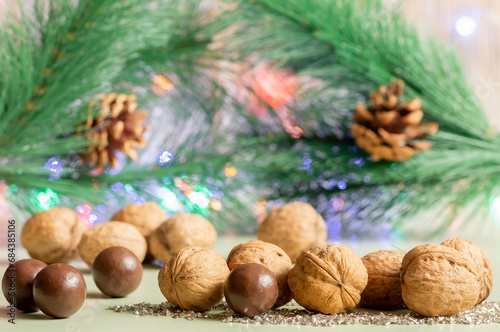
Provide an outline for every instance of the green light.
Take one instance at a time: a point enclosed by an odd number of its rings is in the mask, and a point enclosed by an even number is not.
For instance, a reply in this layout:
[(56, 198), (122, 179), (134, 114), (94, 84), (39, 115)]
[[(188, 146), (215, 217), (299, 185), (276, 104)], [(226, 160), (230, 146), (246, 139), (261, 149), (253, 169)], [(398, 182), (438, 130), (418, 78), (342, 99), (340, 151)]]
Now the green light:
[(38, 202), (39, 207), (44, 210), (47, 210), (55, 206), (59, 201), (59, 195), (55, 192), (50, 189), (51, 188), (46, 188), (46, 190), (44, 191), (39, 191), (37, 196)]
[(208, 207), (208, 203), (209, 203), (207, 198), (203, 192), (192, 192), (189, 196), (189, 200), (202, 209), (206, 209)]
[(19, 188), (18, 187), (16, 184), (11, 184), (9, 188), (12, 193), (13, 193), (17, 192)]
[(130, 193), (134, 192), (134, 189), (132, 185), (128, 184), (126, 184), (125, 187), (125, 191), (130, 194)]
[(162, 200), (161, 205), (169, 211), (172, 212), (177, 212), (180, 208), (181, 205), (175, 193), (166, 188), (160, 188), (157, 193), (158, 197)]

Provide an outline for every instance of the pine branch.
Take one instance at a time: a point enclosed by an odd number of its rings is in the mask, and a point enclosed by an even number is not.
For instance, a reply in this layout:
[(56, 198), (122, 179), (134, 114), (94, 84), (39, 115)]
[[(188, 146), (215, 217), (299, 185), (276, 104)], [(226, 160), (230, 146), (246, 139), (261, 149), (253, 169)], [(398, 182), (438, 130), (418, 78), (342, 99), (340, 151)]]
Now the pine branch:
[[(268, 60), (270, 56), (281, 64), (301, 69), (305, 67), (326, 81), (338, 82), (338, 74), (329, 79), (328, 74), (349, 71), (353, 74), (339, 86), (363, 92), (358, 86), (363, 80), (373, 83), (377, 86), (386, 84), (395, 77), (402, 78), (407, 86), (407, 94), (412, 97), (418, 97), (422, 99), (427, 119), (439, 122), (443, 129), (473, 137), (485, 139), (490, 126), (485, 114), (467, 82), (456, 53), (430, 37), (423, 38), (418, 35), (415, 28), (403, 21), (400, 15), (384, 7), (380, 0), (358, 2), (339, 0), (305, 0), (293, 0), (284, 2), (268, 0), (242, 0), (242, 10), (234, 15), (248, 19), (242, 29), (252, 32), (235, 39), (242, 54), (249, 54), (259, 49), (263, 50), (262, 57)], [(254, 17), (251, 21), (249, 15)]]
[[(44, 2), (35, 2), (35, 18), (24, 17), (19, 21), (14, 21), (3, 26), (0, 32), (2, 40), (8, 41), (2, 47), (2, 54), (7, 54), (0, 59), (0, 64), (4, 69), (0, 75), (0, 84), (2, 95), (0, 102), (0, 155), (7, 156), (26, 155), (46, 146), (46, 150), (61, 153), (71, 152), (82, 147), (86, 143), (73, 138), (65, 140), (64, 135), (72, 133), (87, 116), (86, 110), (79, 109), (78, 105), (92, 97), (98, 92), (108, 90), (126, 63), (137, 55), (138, 51), (148, 46), (157, 45), (164, 33), (158, 26), (160, 15), (137, 0), (120, 1), (84, 0), (76, 5), (72, 2), (62, 1), (51, 1), (47, 9), (43, 7)], [(54, 144), (54, 140), (59, 140), (59, 144)]]

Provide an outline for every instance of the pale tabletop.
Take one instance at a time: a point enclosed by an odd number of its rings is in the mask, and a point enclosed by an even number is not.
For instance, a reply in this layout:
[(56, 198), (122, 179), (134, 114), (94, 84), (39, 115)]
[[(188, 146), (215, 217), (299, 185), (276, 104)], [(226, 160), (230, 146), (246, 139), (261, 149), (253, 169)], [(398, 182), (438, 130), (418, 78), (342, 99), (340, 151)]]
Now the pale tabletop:
[[(122, 332), (141, 331), (181, 331), (185, 332), (196, 331), (245, 331), (324, 330), (328, 327), (301, 326), (291, 325), (260, 325), (233, 323), (225, 323), (218, 320), (202, 319), (195, 319), (191, 321), (184, 318), (174, 318), (162, 316), (140, 316), (125, 312), (116, 312), (105, 309), (109, 306), (133, 304), (143, 302), (157, 304), (166, 301), (158, 287), (157, 278), (159, 267), (149, 266), (145, 267), (143, 279), (139, 289), (125, 298), (111, 299), (104, 296), (99, 292), (92, 279), (89, 269), (84, 267), (84, 263), (78, 261), (72, 263), (84, 273), (88, 288), (88, 296), (84, 307), (73, 316), (67, 319), (52, 319), (40, 312), (27, 314), (18, 312), (15, 325), (7, 323), (7, 302), (2, 296), (0, 302), (0, 331), (63, 331), (68, 332), (91, 331), (118, 331)], [(338, 325), (334, 327), (337, 331), (395, 330), (402, 331), (479, 331), (496, 332), (500, 331), (500, 324), (487, 324), (471, 326), (454, 324), (450, 325), (419, 325), (407, 326), (391, 325), (387, 326), (367, 325)], [(361, 256), (373, 251), (385, 249), (398, 249), (406, 252), (419, 243), (411, 241), (341, 241), (357, 254)], [(494, 273), (494, 286), (491, 294), (487, 301), (500, 301), (500, 241), (483, 239), (477, 242), (490, 258)], [(238, 236), (236, 237), (220, 237), (214, 249), (226, 258), (233, 245), (255, 238)], [(19, 249), (18, 254), (18, 259), (27, 258), (25, 250)], [(2, 275), (6, 267), (4, 258), (2, 259), (1, 270)], [(5, 248), (0, 248), (0, 252), (6, 252)]]

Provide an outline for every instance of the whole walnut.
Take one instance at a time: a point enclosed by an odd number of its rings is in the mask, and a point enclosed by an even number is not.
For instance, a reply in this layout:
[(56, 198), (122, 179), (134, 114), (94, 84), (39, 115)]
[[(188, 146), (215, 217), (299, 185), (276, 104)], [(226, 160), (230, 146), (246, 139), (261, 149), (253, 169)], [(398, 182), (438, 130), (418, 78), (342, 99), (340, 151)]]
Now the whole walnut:
[(489, 259), (481, 248), (473, 243), (459, 238), (454, 238), (443, 242), (441, 245), (447, 246), (455, 249), (463, 253), (469, 257), (476, 265), (478, 276), (480, 279), (481, 288), (477, 304), (482, 302), (490, 295), (493, 284), (493, 277), (491, 265)]
[(141, 262), (144, 260), (147, 250), (147, 244), (145, 239), (135, 226), (121, 222), (111, 221), (106, 223), (100, 224), (86, 231), (83, 235), (80, 243), (78, 247), (81, 257), (90, 267), (100, 252), (110, 247), (120, 246), (128, 249), (134, 253)]
[(211, 249), (189, 246), (181, 250), (164, 265), (160, 271), (158, 277), (159, 286), (162, 293), (168, 301), (186, 310), (199, 311), (203, 311), (212, 307), (220, 302), (224, 295), (224, 283), (229, 273), (229, 270), (224, 259), (217, 253)]
[(242, 243), (233, 248), (227, 259), (227, 263), (231, 271), (238, 266), (243, 264), (252, 263), (260, 264), (268, 268), (275, 275), (278, 285), (278, 297), (273, 307), (276, 308), (288, 303), (292, 298), (291, 292), (288, 283), (288, 276), (292, 268), (292, 262), (286, 253), (276, 245), (257, 240)]
[[(149, 242), (149, 238), (152, 232), (165, 221), (169, 218), (160, 205), (150, 201), (149, 201), (142, 205), (130, 204), (114, 214), (111, 220), (115, 221), (119, 221), (131, 224), (135, 226), (145, 238), (147, 242)], [(146, 261), (152, 260), (152, 256), (149, 248)]]
[(326, 226), (323, 219), (310, 204), (301, 202), (293, 202), (271, 211), (260, 225), (258, 229), (258, 239), (267, 242), (272, 243), (283, 249), (294, 263), (300, 253), (316, 245), (320, 245), (325, 244), (327, 239)]
[(478, 276), (475, 263), (466, 255), (448, 246), (426, 244), (415, 247), (404, 256), (401, 268), (401, 281), (402, 295), (404, 302), (409, 309), (426, 316), (441, 316), (452, 315), (471, 308), (477, 303), (481, 287)]
[(360, 306), (370, 308), (388, 310), (400, 309), (404, 304), (401, 293), (400, 278), (400, 271), (404, 253), (394, 250), (382, 250), (370, 253), (361, 258), (361, 259), (367, 270), (368, 276), (368, 282), (366, 287), (361, 294)]
[(316, 246), (302, 253), (298, 258), (288, 277), (288, 283), (294, 298), (298, 303), (308, 310), (329, 314), (334, 314), (355, 308), (360, 300), (362, 292), (367, 285), (368, 277), (367, 271), (360, 258), (348, 248), (342, 245), (331, 244), (322, 246)]
[(113, 221), (119, 221), (128, 223), (134, 225), (144, 237), (148, 238), (151, 233), (159, 226), (168, 219), (166, 212), (158, 204), (149, 201), (142, 205), (130, 204), (125, 207), (113, 215), (111, 219)]
[(77, 248), (81, 238), (86, 229), (85, 224), (78, 218), (78, 214), (74, 211), (65, 207), (55, 207), (46, 211), (35, 213), (24, 225), (21, 232), (21, 242), (29, 253), (31, 257), (42, 261), (48, 264), (55, 263), (65, 263), (77, 258), (79, 255)]
[(154, 258), (160, 262), (165, 263), (174, 255), (183, 248), (189, 246), (196, 246), (206, 248), (212, 248), (216, 241), (217, 237), (217, 233), (213, 225), (206, 219), (196, 214), (190, 213), (185, 213), (181, 214), (177, 214), (160, 225), (151, 235), (149, 239), (149, 247)]

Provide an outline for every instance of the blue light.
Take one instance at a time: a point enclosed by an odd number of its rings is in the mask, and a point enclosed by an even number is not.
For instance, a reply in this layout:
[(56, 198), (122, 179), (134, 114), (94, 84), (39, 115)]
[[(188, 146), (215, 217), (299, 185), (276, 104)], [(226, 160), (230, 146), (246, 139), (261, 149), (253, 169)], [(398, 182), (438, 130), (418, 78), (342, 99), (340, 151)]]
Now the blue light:
[(312, 163), (312, 159), (310, 157), (310, 153), (304, 153), (303, 156), (303, 166), (299, 168), (303, 170), (309, 170), (311, 166)]
[(146, 199), (140, 196), (134, 195), (131, 194), (133, 203), (136, 205), (142, 205), (146, 203), (147, 202)]
[(346, 189), (347, 185), (344, 181), (338, 181), (337, 186), (340, 190), (342, 190)]
[(170, 152), (166, 150), (162, 152), (158, 159), (158, 164), (161, 166), (165, 166), (169, 164), (173, 159), (173, 154)]
[(124, 186), (123, 183), (119, 182), (117, 183), (116, 183), (112, 185), (111, 184), (111, 189), (116, 192), (117, 191), (123, 190)]
[(44, 165), (44, 169), (51, 172), (52, 173), (49, 178), (50, 182), (51, 181), (61, 178), (61, 173), (63, 170), (63, 162), (55, 157), (51, 157)]
[(98, 220), (98, 216), (96, 214), (92, 213), (91, 213), (89, 217), (89, 221), (92, 223), (93, 223)]
[(363, 162), (363, 158), (362, 157), (358, 157), (360, 158), (355, 159), (354, 164), (358, 165), (362, 163)]
[(472, 18), (468, 16), (462, 16), (457, 19), (457, 20), (455, 24), (455, 29), (457, 33), (461, 36), (465, 37), (470, 36), (475, 32), (477, 25), (477, 21)]

